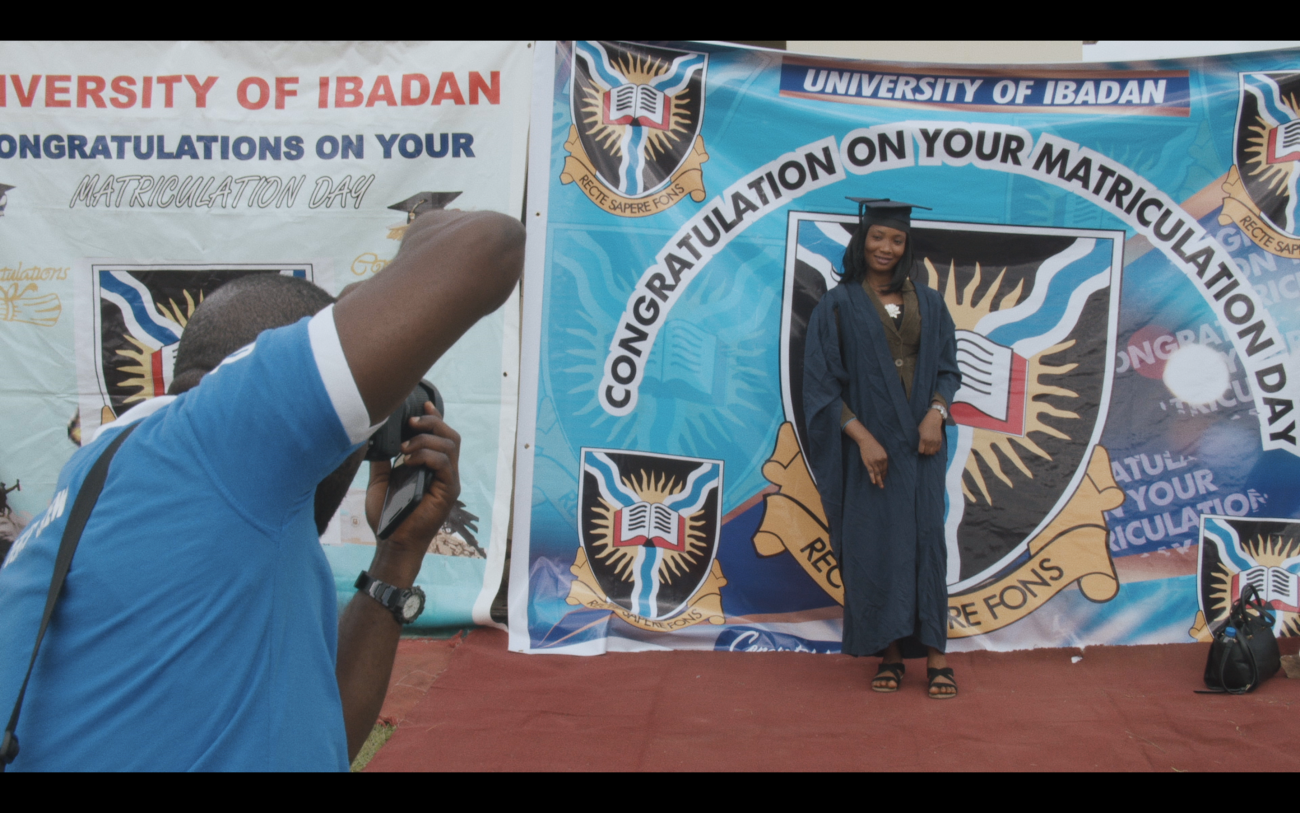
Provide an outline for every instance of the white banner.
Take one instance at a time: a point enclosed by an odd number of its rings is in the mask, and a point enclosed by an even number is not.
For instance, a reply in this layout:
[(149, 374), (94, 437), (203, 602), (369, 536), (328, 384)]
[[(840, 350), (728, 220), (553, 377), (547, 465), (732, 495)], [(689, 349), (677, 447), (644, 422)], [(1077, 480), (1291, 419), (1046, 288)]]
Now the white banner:
[[(247, 273), (283, 273), (309, 278), (332, 293), (381, 270), (395, 254), (409, 214), (402, 205), (424, 193), (445, 193), (454, 208), (495, 210), (517, 216), (522, 211), (531, 54), (530, 43), (315, 44), (213, 43), (10, 43), (0, 49), (0, 375), (5, 384), (0, 395), (0, 479), (9, 489), (0, 535), (15, 531), (49, 499), (59, 469), (75, 448), (77, 415), (86, 438), (104, 421), (167, 388), (178, 338), (195, 306), (220, 283)], [(421, 623), (434, 626), (485, 622), (501, 578), (505, 553), (517, 387), (518, 303), (515, 298), (480, 323), (430, 371), (429, 377), (445, 396), (448, 420), (464, 437), (461, 464), (463, 512), (456, 513), (433, 542), (420, 580), (430, 599)], [(372, 555), (374, 540), (363, 518), (364, 469), (323, 540), (343, 598)]]

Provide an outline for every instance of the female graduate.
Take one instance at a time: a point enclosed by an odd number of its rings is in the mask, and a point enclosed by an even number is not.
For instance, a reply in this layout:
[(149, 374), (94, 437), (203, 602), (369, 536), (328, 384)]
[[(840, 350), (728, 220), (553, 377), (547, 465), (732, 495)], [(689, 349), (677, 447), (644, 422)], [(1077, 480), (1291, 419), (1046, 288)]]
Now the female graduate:
[(859, 223), (844, 254), (844, 277), (821, 300), (810, 317), (806, 343), (803, 391), (810, 461), (831, 530), (832, 548), (840, 563), (845, 589), (843, 651), (856, 656), (883, 656), (871, 689), (881, 692), (897, 692), (904, 674), (903, 658), (927, 657), (930, 698), (956, 697), (957, 685), (946, 663), (947, 617), (945, 514), (945, 423), (948, 407), (962, 380), (956, 362), (955, 325), (940, 294), (909, 279), (913, 260), (909, 204), (886, 200), (849, 198), (859, 203)]

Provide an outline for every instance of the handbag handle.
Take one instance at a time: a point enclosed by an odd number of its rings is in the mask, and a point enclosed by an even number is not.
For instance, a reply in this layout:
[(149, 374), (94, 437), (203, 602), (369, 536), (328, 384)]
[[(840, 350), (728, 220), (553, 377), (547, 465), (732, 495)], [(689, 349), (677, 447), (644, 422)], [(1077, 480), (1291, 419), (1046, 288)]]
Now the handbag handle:
[(139, 424), (129, 426), (118, 434), (96, 461), (83, 482), (68, 518), (56, 557), (51, 583), (39, 629), (26, 673), (0, 744), (0, 774), (19, 754), (19, 743), (15, 732), (24, 698), (39, 650), (83, 531), (106, 480), (109, 464), (120, 446)]
[[(1243, 589), (1240, 597), (1230, 613), (1229, 624), (1236, 626), (1240, 634), (1245, 634), (1249, 623), (1253, 620), (1248, 613), (1248, 609), (1256, 609), (1259, 613), (1259, 617), (1271, 624), (1272, 620), (1265, 604), (1259, 597), (1257, 588), (1253, 585), (1247, 584)], [(1199, 692), (1200, 693), (1226, 693), (1236, 695), (1243, 694), (1251, 690), (1259, 681), (1258, 665), (1253, 650), (1239, 636), (1233, 639), (1236, 645), (1244, 652), (1250, 668), (1250, 679), (1241, 688), (1235, 689), (1229, 688), (1224, 678), (1224, 671), (1231, 649), (1227, 646), (1223, 646), (1216, 670), (1216, 675), (1221, 691)]]
[(1239, 626), (1243, 626), (1251, 620), (1248, 614), (1249, 608), (1257, 611), (1259, 617), (1270, 626), (1274, 623), (1274, 618), (1267, 603), (1262, 599), (1256, 586), (1248, 583), (1242, 590), (1238, 605), (1234, 607), (1234, 613), (1240, 620)]

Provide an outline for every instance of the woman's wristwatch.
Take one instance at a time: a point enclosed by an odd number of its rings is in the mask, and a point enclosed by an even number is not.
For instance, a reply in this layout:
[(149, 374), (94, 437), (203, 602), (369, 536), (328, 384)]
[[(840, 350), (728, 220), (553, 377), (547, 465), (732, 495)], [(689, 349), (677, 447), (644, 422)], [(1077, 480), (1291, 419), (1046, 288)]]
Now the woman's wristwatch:
[(938, 402), (931, 403), (930, 409), (938, 411), (945, 422), (948, 419), (949, 415), (947, 408), (942, 404)]

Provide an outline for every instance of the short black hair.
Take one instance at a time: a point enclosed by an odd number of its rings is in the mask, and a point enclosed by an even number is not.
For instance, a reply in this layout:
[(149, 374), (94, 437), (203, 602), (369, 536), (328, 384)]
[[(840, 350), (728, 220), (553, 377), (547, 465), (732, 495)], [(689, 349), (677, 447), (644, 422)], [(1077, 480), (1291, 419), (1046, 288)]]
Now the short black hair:
[(247, 275), (228, 282), (206, 297), (190, 318), (182, 335), (175, 360), (173, 381), (167, 392), (174, 395), (195, 387), (203, 375), (214, 369), (230, 354), (253, 342), (262, 331), (292, 324), (307, 316), (312, 316), (335, 301), (327, 292), (305, 279), (273, 273)]

